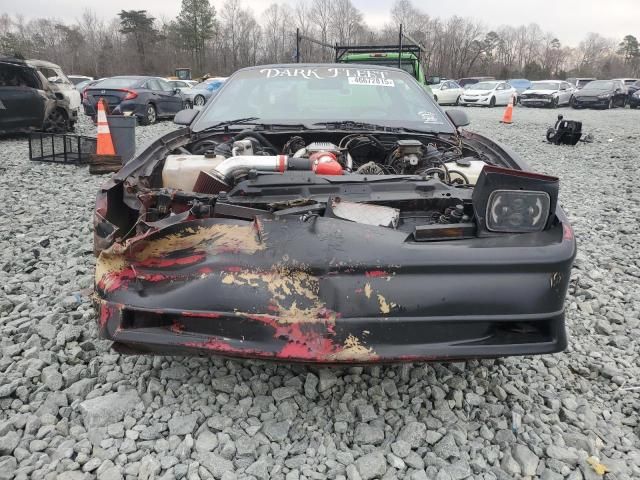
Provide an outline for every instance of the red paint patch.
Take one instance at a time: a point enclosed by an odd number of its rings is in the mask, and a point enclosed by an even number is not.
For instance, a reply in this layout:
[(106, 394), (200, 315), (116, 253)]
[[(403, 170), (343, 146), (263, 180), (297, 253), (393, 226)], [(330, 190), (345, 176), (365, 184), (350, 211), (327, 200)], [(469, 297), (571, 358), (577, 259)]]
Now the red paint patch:
[(565, 223), (563, 225), (563, 240), (573, 240), (574, 238), (574, 232), (571, 226)]
[(372, 270), (365, 272), (365, 276), (371, 278), (377, 278), (389, 276), (390, 275), (386, 272), (381, 270)]
[(243, 270), (243, 268), (238, 266), (227, 266), (229, 267), (224, 267), (223, 270), (227, 272), (233, 272), (235, 273), (244, 271)]
[(170, 331), (171, 331), (174, 333), (178, 334), (182, 333), (184, 329), (184, 325), (178, 322), (174, 322), (170, 327)]
[(176, 258), (158, 258), (152, 257), (144, 261), (136, 262), (134, 265), (145, 268), (168, 268), (178, 266), (184, 266), (193, 265), (202, 262), (207, 256), (203, 253), (199, 253), (188, 256)]

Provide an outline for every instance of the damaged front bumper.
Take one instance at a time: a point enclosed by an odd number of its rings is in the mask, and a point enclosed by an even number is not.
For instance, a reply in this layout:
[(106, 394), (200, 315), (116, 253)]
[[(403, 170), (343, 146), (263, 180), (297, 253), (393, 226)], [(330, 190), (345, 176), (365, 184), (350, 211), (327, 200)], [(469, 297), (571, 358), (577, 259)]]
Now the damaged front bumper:
[(100, 336), (114, 341), (114, 347), (122, 352), (173, 354), (208, 354), (312, 363), (368, 363), (522, 355), (558, 352), (566, 347), (563, 306), (575, 251), (574, 237), (566, 221), (539, 233), (428, 243), (413, 243), (404, 232), (321, 217), (304, 221), (298, 218), (258, 219), (254, 222), (217, 219), (192, 220), (178, 223), (103, 251), (98, 259), (96, 274), (96, 299)]

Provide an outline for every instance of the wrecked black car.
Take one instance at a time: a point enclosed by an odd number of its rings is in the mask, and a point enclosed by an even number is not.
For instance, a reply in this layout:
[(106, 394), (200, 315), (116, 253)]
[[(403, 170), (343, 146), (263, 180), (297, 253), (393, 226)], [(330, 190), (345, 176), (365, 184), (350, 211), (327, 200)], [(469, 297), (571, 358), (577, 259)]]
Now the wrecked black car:
[(182, 110), (174, 121), (188, 126), (161, 137), (110, 179), (98, 192), (94, 220), (96, 267), (94, 298), (100, 335), (123, 353), (208, 354), (317, 363), (372, 363), (551, 353), (565, 349), (564, 303), (576, 246), (572, 229), (558, 203), (558, 179), (534, 173), (509, 149), (480, 135), (459, 129), (469, 123), (463, 111), (444, 112), (409, 74), (394, 68), (312, 64), (252, 67), (236, 72), (202, 111)]
[(34, 130), (41, 130), (57, 133), (63, 133), (73, 128), (73, 116), (68, 102), (62, 93), (58, 92), (38, 70), (21, 59), (9, 57), (0, 57), (0, 134), (13, 133), (22, 133)]

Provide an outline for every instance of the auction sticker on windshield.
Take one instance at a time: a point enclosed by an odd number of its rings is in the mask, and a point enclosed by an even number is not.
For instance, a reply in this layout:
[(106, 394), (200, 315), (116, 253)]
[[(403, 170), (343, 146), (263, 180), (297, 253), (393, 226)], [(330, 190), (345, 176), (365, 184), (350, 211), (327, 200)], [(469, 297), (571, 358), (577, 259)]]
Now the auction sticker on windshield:
[(392, 79), (369, 77), (348, 77), (348, 83), (351, 85), (366, 85), (385, 86), (394, 87), (394, 82)]

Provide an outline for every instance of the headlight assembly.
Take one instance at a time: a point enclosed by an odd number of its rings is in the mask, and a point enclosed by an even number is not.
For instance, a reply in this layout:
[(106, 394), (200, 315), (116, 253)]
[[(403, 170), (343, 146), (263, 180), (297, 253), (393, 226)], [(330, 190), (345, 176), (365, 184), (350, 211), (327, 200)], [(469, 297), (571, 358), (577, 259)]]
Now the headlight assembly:
[(529, 172), (490, 166), (485, 166), (477, 180), (472, 197), (473, 208), (477, 223), (479, 236), (488, 236), (505, 233), (525, 233), (542, 231), (553, 223), (559, 188), (558, 178)]
[(546, 225), (549, 214), (550, 202), (549, 193), (538, 191), (512, 190), (494, 190), (489, 197), (486, 215), (487, 229), (494, 232), (533, 232), (543, 230)]
[(610, 97), (610, 94), (607, 93), (605, 94), (598, 95), (598, 98), (602, 99), (606, 99)]

